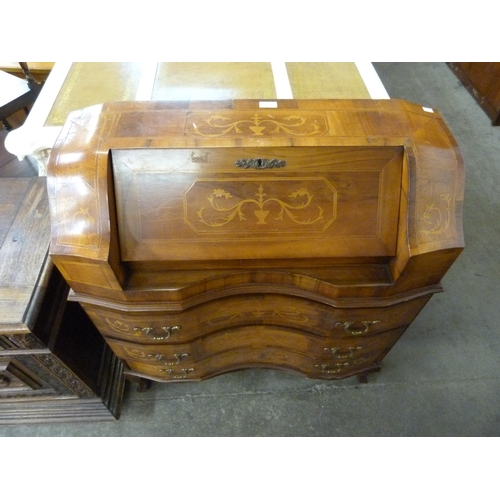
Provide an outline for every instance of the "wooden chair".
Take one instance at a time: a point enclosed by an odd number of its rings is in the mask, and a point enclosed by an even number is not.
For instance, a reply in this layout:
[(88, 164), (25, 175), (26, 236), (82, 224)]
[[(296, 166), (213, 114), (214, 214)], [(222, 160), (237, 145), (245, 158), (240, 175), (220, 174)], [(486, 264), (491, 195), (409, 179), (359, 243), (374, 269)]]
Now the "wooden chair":
[(19, 64), (26, 79), (22, 79), (0, 70), (0, 120), (7, 131), (14, 129), (9, 123), (7, 119), (22, 109), (28, 115), (31, 106), (37, 98), (44, 84), (36, 81), (33, 77), (26, 62), (20, 62)]

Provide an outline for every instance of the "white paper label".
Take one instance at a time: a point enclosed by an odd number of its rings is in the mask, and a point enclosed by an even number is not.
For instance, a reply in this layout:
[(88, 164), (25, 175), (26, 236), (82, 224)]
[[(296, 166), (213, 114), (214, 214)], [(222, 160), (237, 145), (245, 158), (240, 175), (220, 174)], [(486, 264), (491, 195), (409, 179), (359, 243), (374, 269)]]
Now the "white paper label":
[(275, 101), (260, 101), (259, 103), (259, 107), (262, 108), (278, 108), (278, 103)]

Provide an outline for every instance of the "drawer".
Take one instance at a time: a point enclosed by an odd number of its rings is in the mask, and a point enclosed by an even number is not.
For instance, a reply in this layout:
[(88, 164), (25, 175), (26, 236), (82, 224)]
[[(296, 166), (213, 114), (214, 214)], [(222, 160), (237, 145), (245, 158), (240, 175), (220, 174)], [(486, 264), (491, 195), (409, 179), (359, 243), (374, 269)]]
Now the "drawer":
[(168, 382), (181, 380), (192, 381), (198, 381), (236, 370), (250, 368), (270, 368), (299, 373), (307, 376), (315, 370), (314, 365), (314, 359), (305, 354), (278, 348), (265, 348), (243, 347), (235, 350), (225, 351), (195, 363), (165, 367), (160, 367), (156, 364), (152, 363), (128, 360), (127, 363), (134, 374), (155, 380)]
[(137, 373), (168, 380), (182, 378), (198, 380), (243, 367), (251, 367), (264, 366), (287, 369), (324, 378), (333, 378), (362, 371), (384, 356), (403, 332), (404, 328), (386, 332), (376, 336), (344, 338), (334, 340), (286, 328), (261, 326), (251, 327), (247, 326), (223, 331), (198, 339), (191, 343), (174, 346), (145, 346), (113, 340), (107, 340), (110, 346), (117, 356), (126, 362), (130, 368)]
[(165, 382), (182, 380), (191, 381), (199, 381), (233, 371), (241, 369), (256, 368), (271, 368), (303, 375), (310, 378), (319, 379), (340, 379), (372, 370), (379, 367), (381, 361), (387, 352), (386, 350), (374, 351), (366, 355), (359, 362), (349, 361), (338, 361), (329, 363), (323, 360), (319, 360), (305, 354), (278, 348), (267, 348), (263, 349), (246, 347), (220, 353), (197, 363), (187, 363), (183, 365), (160, 367), (154, 363), (135, 361), (127, 361), (128, 366), (134, 375)]
[(273, 294), (250, 294), (211, 301), (180, 313), (160, 313), (122, 312), (86, 304), (82, 304), (87, 313), (97, 327), (106, 338), (116, 338), (143, 344), (173, 344), (189, 342), (208, 334), (234, 327), (255, 325), (281, 326), (309, 332), (318, 335), (338, 338), (364, 336), (375, 334), (409, 324), (425, 304), (430, 296), (426, 296), (386, 307), (338, 308), (303, 298)]
[(324, 338), (297, 330), (280, 327), (258, 325), (256, 326), (246, 326), (224, 330), (201, 337), (189, 343), (172, 345), (158, 345), (154, 346), (137, 344), (107, 339), (109, 345), (118, 357), (130, 363), (138, 360), (168, 366), (188, 363), (197, 363), (214, 355), (243, 348), (264, 349), (269, 347), (317, 355), (322, 353), (325, 342)]

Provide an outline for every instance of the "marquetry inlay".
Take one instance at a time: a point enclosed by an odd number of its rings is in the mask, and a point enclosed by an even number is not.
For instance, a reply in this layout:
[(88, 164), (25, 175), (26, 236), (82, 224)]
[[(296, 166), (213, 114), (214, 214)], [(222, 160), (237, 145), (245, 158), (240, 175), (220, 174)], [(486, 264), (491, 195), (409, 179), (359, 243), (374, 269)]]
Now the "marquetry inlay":
[(263, 179), (258, 182), (251, 182), (248, 178), (230, 179), (198, 179), (184, 195), (185, 221), (197, 233), (219, 230), (237, 232), (271, 232), (292, 230), (296, 231), (323, 231), (336, 219), (337, 205), (337, 191), (330, 182), (323, 178), (297, 178)]
[(436, 206), (434, 202), (429, 203), (426, 207), (426, 209), (422, 216), (422, 220), (429, 229), (421, 229), (421, 234), (426, 235), (432, 234), (437, 235), (442, 234), (449, 228), (451, 220), (451, 209), (452, 199), (449, 193), (445, 194), (441, 194), (439, 198), (442, 202), (440, 206)]
[(251, 322), (268, 320), (272, 318), (280, 318), (284, 321), (301, 325), (306, 325), (313, 326), (317, 324), (318, 318), (308, 314), (296, 307), (282, 308), (270, 308), (266, 309), (263, 305), (261, 306), (254, 301), (248, 304), (248, 309), (242, 310), (238, 312), (227, 314), (221, 314), (215, 317), (202, 322), (201, 326), (214, 325), (222, 323), (229, 323), (235, 321), (247, 321)]
[(297, 137), (320, 136), (326, 133), (329, 129), (326, 117), (318, 112), (302, 112), (298, 114), (291, 112), (274, 111), (270, 112), (240, 112), (236, 119), (234, 114), (212, 113), (199, 111), (188, 114), (185, 131), (188, 135), (208, 138), (223, 137), (237, 137), (241, 135), (254, 136), (292, 136)]

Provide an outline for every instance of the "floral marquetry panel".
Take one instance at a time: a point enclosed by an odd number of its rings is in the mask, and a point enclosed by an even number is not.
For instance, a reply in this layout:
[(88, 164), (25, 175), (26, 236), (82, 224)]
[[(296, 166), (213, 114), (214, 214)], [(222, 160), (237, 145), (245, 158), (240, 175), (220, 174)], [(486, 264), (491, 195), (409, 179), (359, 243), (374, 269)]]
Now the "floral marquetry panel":
[(329, 129), (326, 116), (320, 113), (311, 111), (298, 114), (291, 111), (274, 110), (270, 111), (262, 110), (258, 112), (240, 112), (239, 114), (219, 112), (218, 113), (202, 112), (191, 113), (187, 116), (185, 132), (195, 137), (211, 138), (220, 137), (238, 137), (238, 135), (246, 134), (257, 137), (262, 136), (283, 136), (296, 137), (319, 136), (324, 135)]

